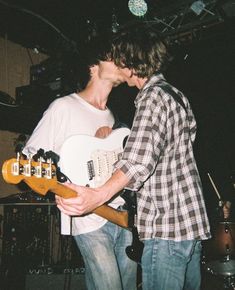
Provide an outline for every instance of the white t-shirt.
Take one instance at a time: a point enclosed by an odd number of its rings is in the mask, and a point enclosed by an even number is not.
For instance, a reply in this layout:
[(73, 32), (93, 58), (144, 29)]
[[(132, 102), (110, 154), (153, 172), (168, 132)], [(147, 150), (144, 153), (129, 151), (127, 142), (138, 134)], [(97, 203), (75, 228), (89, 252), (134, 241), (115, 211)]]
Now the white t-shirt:
[[(73, 94), (57, 99), (51, 103), (49, 107), (44, 113), (42, 118), (36, 127), (22, 152), (27, 155), (36, 153), (38, 149), (42, 148), (45, 152), (50, 150), (60, 155), (60, 150), (62, 145), (67, 138), (73, 135), (80, 134), (94, 136), (98, 128), (105, 126), (113, 127), (114, 122), (114, 118), (111, 112), (108, 108), (105, 110), (100, 110), (88, 103), (74, 92)], [(72, 218), (72, 230), (71, 227), (71, 218), (63, 213), (61, 215), (61, 233), (66, 235), (67, 234), (75, 235), (82, 234), (96, 230), (103, 226), (107, 221), (107, 220), (95, 214), (91, 214), (81, 217)], [(124, 200), (120, 197), (116, 197), (109, 205), (115, 208), (124, 204)]]

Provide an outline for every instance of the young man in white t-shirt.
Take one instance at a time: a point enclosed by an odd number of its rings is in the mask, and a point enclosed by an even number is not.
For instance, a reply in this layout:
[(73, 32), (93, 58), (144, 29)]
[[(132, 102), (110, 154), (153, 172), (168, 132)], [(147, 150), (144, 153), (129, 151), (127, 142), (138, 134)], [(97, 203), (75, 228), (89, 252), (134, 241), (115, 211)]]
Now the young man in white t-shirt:
[[(56, 99), (45, 112), (24, 148), (23, 153), (27, 155), (36, 153), (38, 149), (42, 148), (46, 151), (52, 151), (59, 155), (61, 147), (65, 140), (72, 135), (81, 134), (100, 137), (104, 138), (109, 135), (115, 122), (113, 114), (106, 106), (111, 89), (126, 81), (112, 62), (107, 61), (107, 54), (105, 50), (98, 51), (99, 47), (94, 44), (86, 53), (88, 68), (88, 81), (82, 90), (64, 97)], [(72, 224), (70, 217), (62, 213), (61, 219), (62, 225), (62, 234), (72, 234), (79, 248), (84, 260), (85, 266), (86, 285), (89, 290), (132, 290), (136, 289), (136, 278), (137, 264), (128, 258), (125, 252), (126, 247), (131, 244), (132, 240), (131, 232), (116, 225), (99, 216), (92, 214), (81, 217), (76, 217), (72, 218)], [(121, 197), (117, 197), (109, 205), (115, 208), (123, 205), (124, 201)], [(86, 74), (84, 70), (82, 77), (86, 80)]]

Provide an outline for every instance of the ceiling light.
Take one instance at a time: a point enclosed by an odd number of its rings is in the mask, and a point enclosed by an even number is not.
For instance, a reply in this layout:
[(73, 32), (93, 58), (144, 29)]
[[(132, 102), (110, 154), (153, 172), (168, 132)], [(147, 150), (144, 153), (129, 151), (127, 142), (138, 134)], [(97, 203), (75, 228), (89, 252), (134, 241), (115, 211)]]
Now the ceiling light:
[(144, 16), (146, 13), (148, 9), (147, 4), (144, 0), (129, 0), (128, 5), (128, 7), (131, 13), (136, 16)]
[(201, 1), (194, 1), (196, 2), (192, 3), (191, 7), (190, 7), (193, 12), (198, 15), (200, 15), (203, 10), (204, 10), (205, 6), (205, 4)]
[(214, 13), (206, 9), (205, 8), (206, 5), (205, 4), (203, 1), (197, 0), (199, 1), (194, 1), (196, 2), (192, 3), (191, 7), (190, 7), (193, 12), (197, 15), (199, 15), (203, 12), (201, 11), (206, 11), (208, 13), (212, 15), (214, 15)]

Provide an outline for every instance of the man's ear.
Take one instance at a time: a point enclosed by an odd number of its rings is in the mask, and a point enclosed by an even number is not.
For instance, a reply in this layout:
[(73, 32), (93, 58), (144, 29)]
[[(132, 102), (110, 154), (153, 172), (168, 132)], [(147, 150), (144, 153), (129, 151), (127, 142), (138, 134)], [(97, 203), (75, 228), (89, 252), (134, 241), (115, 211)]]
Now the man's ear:
[(89, 68), (90, 70), (90, 76), (94, 75), (96, 73), (98, 69), (98, 65), (93, 65)]

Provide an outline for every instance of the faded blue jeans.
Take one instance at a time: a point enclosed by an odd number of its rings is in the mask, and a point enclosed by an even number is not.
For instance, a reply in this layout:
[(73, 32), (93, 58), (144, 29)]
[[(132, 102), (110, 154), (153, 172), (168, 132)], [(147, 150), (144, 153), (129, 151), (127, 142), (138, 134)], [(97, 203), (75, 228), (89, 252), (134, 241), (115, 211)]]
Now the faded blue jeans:
[(144, 250), (142, 258), (142, 290), (199, 290), (201, 282), (200, 260), (201, 258), (201, 242), (193, 240), (191, 241), (184, 241), (178, 242), (156, 238), (157, 239), (144, 240)]
[(132, 234), (131, 232), (116, 225), (108, 221), (103, 227), (95, 231), (79, 235), (74, 237), (82, 255), (85, 265), (85, 276), (87, 288), (89, 290), (136, 290), (137, 280), (137, 263), (136, 263), (128, 258), (125, 252), (126, 247), (132, 244)]

